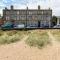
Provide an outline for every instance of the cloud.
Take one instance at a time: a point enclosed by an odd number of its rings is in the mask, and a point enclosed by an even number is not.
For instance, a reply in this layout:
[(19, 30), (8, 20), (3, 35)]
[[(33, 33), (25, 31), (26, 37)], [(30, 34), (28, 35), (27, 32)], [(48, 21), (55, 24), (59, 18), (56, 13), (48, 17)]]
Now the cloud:
[(2, 9), (3, 11), (4, 7), (8, 7), (9, 9), (10, 5), (14, 5), (15, 8), (20, 8), (21, 10), (21, 8), (25, 9), (27, 5), (30, 9), (34, 8), (33, 9), (37, 8), (38, 5), (40, 5), (42, 9), (46, 9), (50, 7), (52, 10), (53, 8), (53, 15), (60, 15), (59, 13), (60, 11), (60, 0), (0, 0), (0, 10), (1, 8), (0, 13), (2, 13)]

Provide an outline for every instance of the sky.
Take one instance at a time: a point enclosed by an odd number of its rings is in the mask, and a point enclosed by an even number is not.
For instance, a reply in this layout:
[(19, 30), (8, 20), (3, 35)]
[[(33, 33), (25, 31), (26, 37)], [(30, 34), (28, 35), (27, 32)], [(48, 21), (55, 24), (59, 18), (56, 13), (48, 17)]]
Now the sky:
[(51, 8), (53, 11), (53, 15), (58, 16), (60, 16), (60, 0), (0, 0), (0, 14), (4, 14), (3, 13), (2, 11), (5, 7), (10, 8), (11, 5), (14, 5), (14, 8), (17, 9), (26, 9), (27, 5), (29, 9), (37, 9), (39, 4), (41, 7), (41, 9), (47, 9)]

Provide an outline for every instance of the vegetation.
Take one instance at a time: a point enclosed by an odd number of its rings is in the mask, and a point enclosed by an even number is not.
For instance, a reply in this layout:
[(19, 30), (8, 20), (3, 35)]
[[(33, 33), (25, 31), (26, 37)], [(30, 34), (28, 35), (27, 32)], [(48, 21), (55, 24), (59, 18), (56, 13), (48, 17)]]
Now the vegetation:
[(25, 33), (24, 32), (26, 31), (18, 31), (14, 30), (12, 31), (0, 31), (0, 44), (8, 44), (13, 43), (22, 39), (23, 38)]
[(47, 33), (43, 31), (41, 32), (42, 31), (38, 31), (31, 33), (26, 41), (25, 41), (28, 45), (33, 46), (40, 48), (41, 48), (50, 43), (49, 37)]
[(0, 35), (1, 37), (4, 33), (1, 29), (0, 31)]
[(11, 31), (8, 31), (5, 33), (9, 36), (14, 36), (12, 35), (17, 34), (17, 31), (15, 30)]
[(55, 30), (51, 32), (56, 39), (56, 41), (60, 41), (60, 30)]
[(51, 22), (53, 25), (53, 26), (57, 24), (57, 17), (55, 16), (53, 16)]
[(54, 29), (56, 30), (52, 30), (51, 33), (54, 35), (60, 35), (60, 30), (58, 29)]
[(0, 37), (0, 44), (7, 44), (15, 42), (21, 39), (20, 38), (20, 37), (16, 35), (11, 36), (5, 35), (4, 35)]
[(60, 30), (56, 29), (54, 30), (33, 30), (23, 31), (25, 30), (19, 31), (20, 30), (16, 31), (18, 30), (5, 31), (0, 30), (0, 44), (8, 44), (16, 42), (22, 40), (22, 38), (26, 35), (30, 36), (27, 38), (28, 39), (24, 41), (30, 46), (32, 46), (36, 47), (41, 48), (45, 46), (46, 46), (51, 43), (51, 42), (47, 33), (47, 31), (50, 31), (56, 39), (58, 41), (60, 41)]

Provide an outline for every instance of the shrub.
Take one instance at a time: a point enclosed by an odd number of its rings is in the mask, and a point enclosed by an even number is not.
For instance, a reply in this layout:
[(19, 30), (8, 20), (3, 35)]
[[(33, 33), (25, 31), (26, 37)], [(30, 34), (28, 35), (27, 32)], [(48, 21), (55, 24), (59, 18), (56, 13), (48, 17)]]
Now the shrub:
[(8, 36), (4, 35), (6, 36), (0, 36), (0, 44), (5, 44), (7, 41)]
[(7, 35), (2, 35), (4, 36), (0, 36), (0, 44), (8, 44), (13, 43), (20, 40), (22, 38), (18, 35), (9, 36)]
[(35, 32), (31, 34), (30, 34), (28, 38), (25, 42), (29, 45), (31, 46), (35, 46), (39, 48), (41, 48), (50, 43), (49, 37), (47, 33), (45, 32), (42, 33), (38, 32), (40, 33)]
[(20, 39), (24, 37), (24, 35), (26, 35), (28, 31), (20, 31), (12, 30), (10, 31), (1, 31), (3, 32), (0, 31), (1, 32), (0, 35), (1, 33), (0, 38), (0, 44), (8, 44), (13, 43), (17, 41), (22, 40)]
[(7, 39), (7, 43), (13, 43), (20, 40), (20, 37), (17, 35), (12, 35), (14, 36), (9, 36), (8, 41)]

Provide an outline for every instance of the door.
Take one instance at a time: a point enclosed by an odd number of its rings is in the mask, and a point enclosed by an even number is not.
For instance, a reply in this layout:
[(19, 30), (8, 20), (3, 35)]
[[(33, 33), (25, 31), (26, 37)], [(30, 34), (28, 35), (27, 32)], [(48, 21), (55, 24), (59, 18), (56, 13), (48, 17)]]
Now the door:
[(40, 21), (38, 21), (38, 27), (40, 27)]

